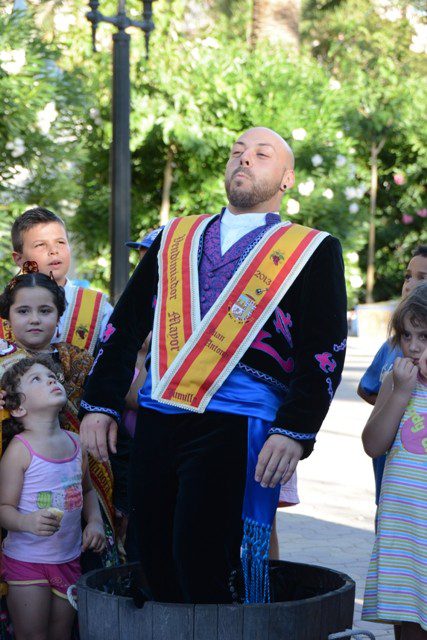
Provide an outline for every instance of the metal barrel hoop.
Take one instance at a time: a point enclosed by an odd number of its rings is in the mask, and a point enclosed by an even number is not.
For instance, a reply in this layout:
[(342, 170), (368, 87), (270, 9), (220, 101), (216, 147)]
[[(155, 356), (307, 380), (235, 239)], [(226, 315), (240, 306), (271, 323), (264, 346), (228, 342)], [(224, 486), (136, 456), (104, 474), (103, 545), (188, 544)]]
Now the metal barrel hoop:
[(370, 639), (375, 640), (375, 635), (371, 632), (367, 630), (359, 629), (347, 629), (346, 631), (331, 634), (328, 636), (328, 640), (338, 640), (350, 638), (355, 638), (356, 640), (360, 640), (365, 637)]

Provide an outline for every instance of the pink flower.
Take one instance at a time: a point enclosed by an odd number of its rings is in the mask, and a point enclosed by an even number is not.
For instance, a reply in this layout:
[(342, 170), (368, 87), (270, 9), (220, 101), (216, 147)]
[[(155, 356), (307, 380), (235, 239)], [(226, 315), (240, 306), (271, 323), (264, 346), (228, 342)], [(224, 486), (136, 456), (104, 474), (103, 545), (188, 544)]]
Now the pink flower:
[(418, 216), (423, 217), (421, 218), (426, 218), (427, 216), (427, 208), (422, 208), (424, 209), (421, 209), (416, 212)]
[(393, 176), (393, 179), (396, 185), (401, 186), (406, 182), (405, 176), (401, 173), (398, 173)]
[(413, 216), (407, 214), (403, 214), (402, 219), (402, 223), (407, 225), (412, 223), (414, 219)]

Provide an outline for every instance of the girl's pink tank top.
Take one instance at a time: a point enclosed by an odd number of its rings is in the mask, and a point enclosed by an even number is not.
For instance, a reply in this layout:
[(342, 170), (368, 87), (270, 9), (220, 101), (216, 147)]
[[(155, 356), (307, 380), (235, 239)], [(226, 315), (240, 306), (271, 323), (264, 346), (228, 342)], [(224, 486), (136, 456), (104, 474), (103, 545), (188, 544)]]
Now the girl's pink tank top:
[(3, 544), (4, 554), (17, 560), (28, 562), (54, 564), (69, 562), (79, 557), (81, 552), (81, 514), (83, 502), (82, 485), (82, 455), (79, 440), (75, 435), (65, 431), (76, 447), (72, 457), (61, 459), (50, 459), (37, 454), (21, 435), (14, 436), (26, 446), (31, 456), (31, 462), (25, 473), (23, 488), (17, 510), (24, 514), (54, 506), (64, 512), (59, 530), (51, 536), (40, 536), (27, 532), (8, 532)]

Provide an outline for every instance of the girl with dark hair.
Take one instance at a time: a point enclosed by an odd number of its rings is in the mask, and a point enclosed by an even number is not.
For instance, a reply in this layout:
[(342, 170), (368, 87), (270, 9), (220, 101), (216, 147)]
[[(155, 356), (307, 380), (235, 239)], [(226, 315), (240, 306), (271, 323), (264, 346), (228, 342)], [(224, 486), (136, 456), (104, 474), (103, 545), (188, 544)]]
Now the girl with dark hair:
[[(75, 613), (67, 598), (67, 592), (80, 576), (80, 551), (89, 548), (100, 554), (105, 547), (105, 534), (97, 497), (90, 479), (87, 456), (82, 453), (79, 436), (60, 427), (59, 414), (67, 399), (65, 390), (57, 376), (56, 368), (47, 357), (22, 358), (8, 368), (2, 377), (1, 384), (6, 391), (6, 406), (12, 417), (6, 421), (15, 433), (0, 463), (0, 525), (9, 531), (3, 544), (2, 575), (8, 586), (7, 603), (17, 639), (50, 638), (54, 640), (70, 640)], [(82, 535), (81, 514), (87, 522)]]
[(50, 276), (33, 271), (38, 267), (33, 263), (26, 263), (25, 268), (33, 270), (14, 277), (0, 296), (0, 317), (8, 322), (10, 329), (10, 340), (0, 340), (0, 375), (12, 363), (25, 356), (48, 354), (61, 366), (67, 389), (68, 401), (74, 405), (74, 412), (77, 416), (85, 378), (93, 363), (93, 358), (85, 351), (67, 343), (51, 344), (60, 318), (64, 311), (66, 304), (64, 290)]
[(372, 457), (387, 453), (378, 511), (378, 530), (367, 578), (362, 619), (401, 625), (400, 640), (427, 640), (427, 558), (425, 548), (427, 525), (427, 504), (425, 498), (427, 490), (427, 281), (415, 287), (396, 309), (391, 320), (391, 343), (400, 346), (404, 357), (397, 357), (392, 370), (383, 381), (376, 404), (362, 434), (363, 445), (367, 454)]
[[(79, 433), (80, 425), (78, 414), (81, 398), (86, 377), (93, 364), (93, 357), (86, 351), (66, 342), (52, 343), (59, 320), (65, 309), (66, 304), (64, 291), (53, 278), (37, 272), (37, 263), (31, 262), (24, 265), (24, 273), (13, 278), (0, 296), (0, 317), (7, 320), (10, 326), (11, 341), (0, 340), (0, 376), (13, 364), (24, 357), (46, 355), (50, 356), (61, 368), (67, 396), (67, 401), (60, 414), (61, 425), (68, 430)], [(109, 543), (105, 562), (109, 565), (118, 561), (114, 538), (113, 478), (109, 461), (101, 462), (90, 457), (89, 462), (92, 481), (96, 490), (102, 507)]]

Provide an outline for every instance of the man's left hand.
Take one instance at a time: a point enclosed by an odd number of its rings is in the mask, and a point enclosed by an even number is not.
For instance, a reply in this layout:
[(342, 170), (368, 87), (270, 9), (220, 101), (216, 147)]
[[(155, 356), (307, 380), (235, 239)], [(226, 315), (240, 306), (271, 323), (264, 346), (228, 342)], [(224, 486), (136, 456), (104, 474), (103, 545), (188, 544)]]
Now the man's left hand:
[(283, 485), (288, 481), (295, 470), (297, 465), (303, 453), (303, 447), (299, 442), (289, 437), (278, 434), (272, 434), (266, 441), (258, 457), (258, 461), (255, 472), (255, 480), (261, 483), (261, 486), (273, 488), (279, 483)]

